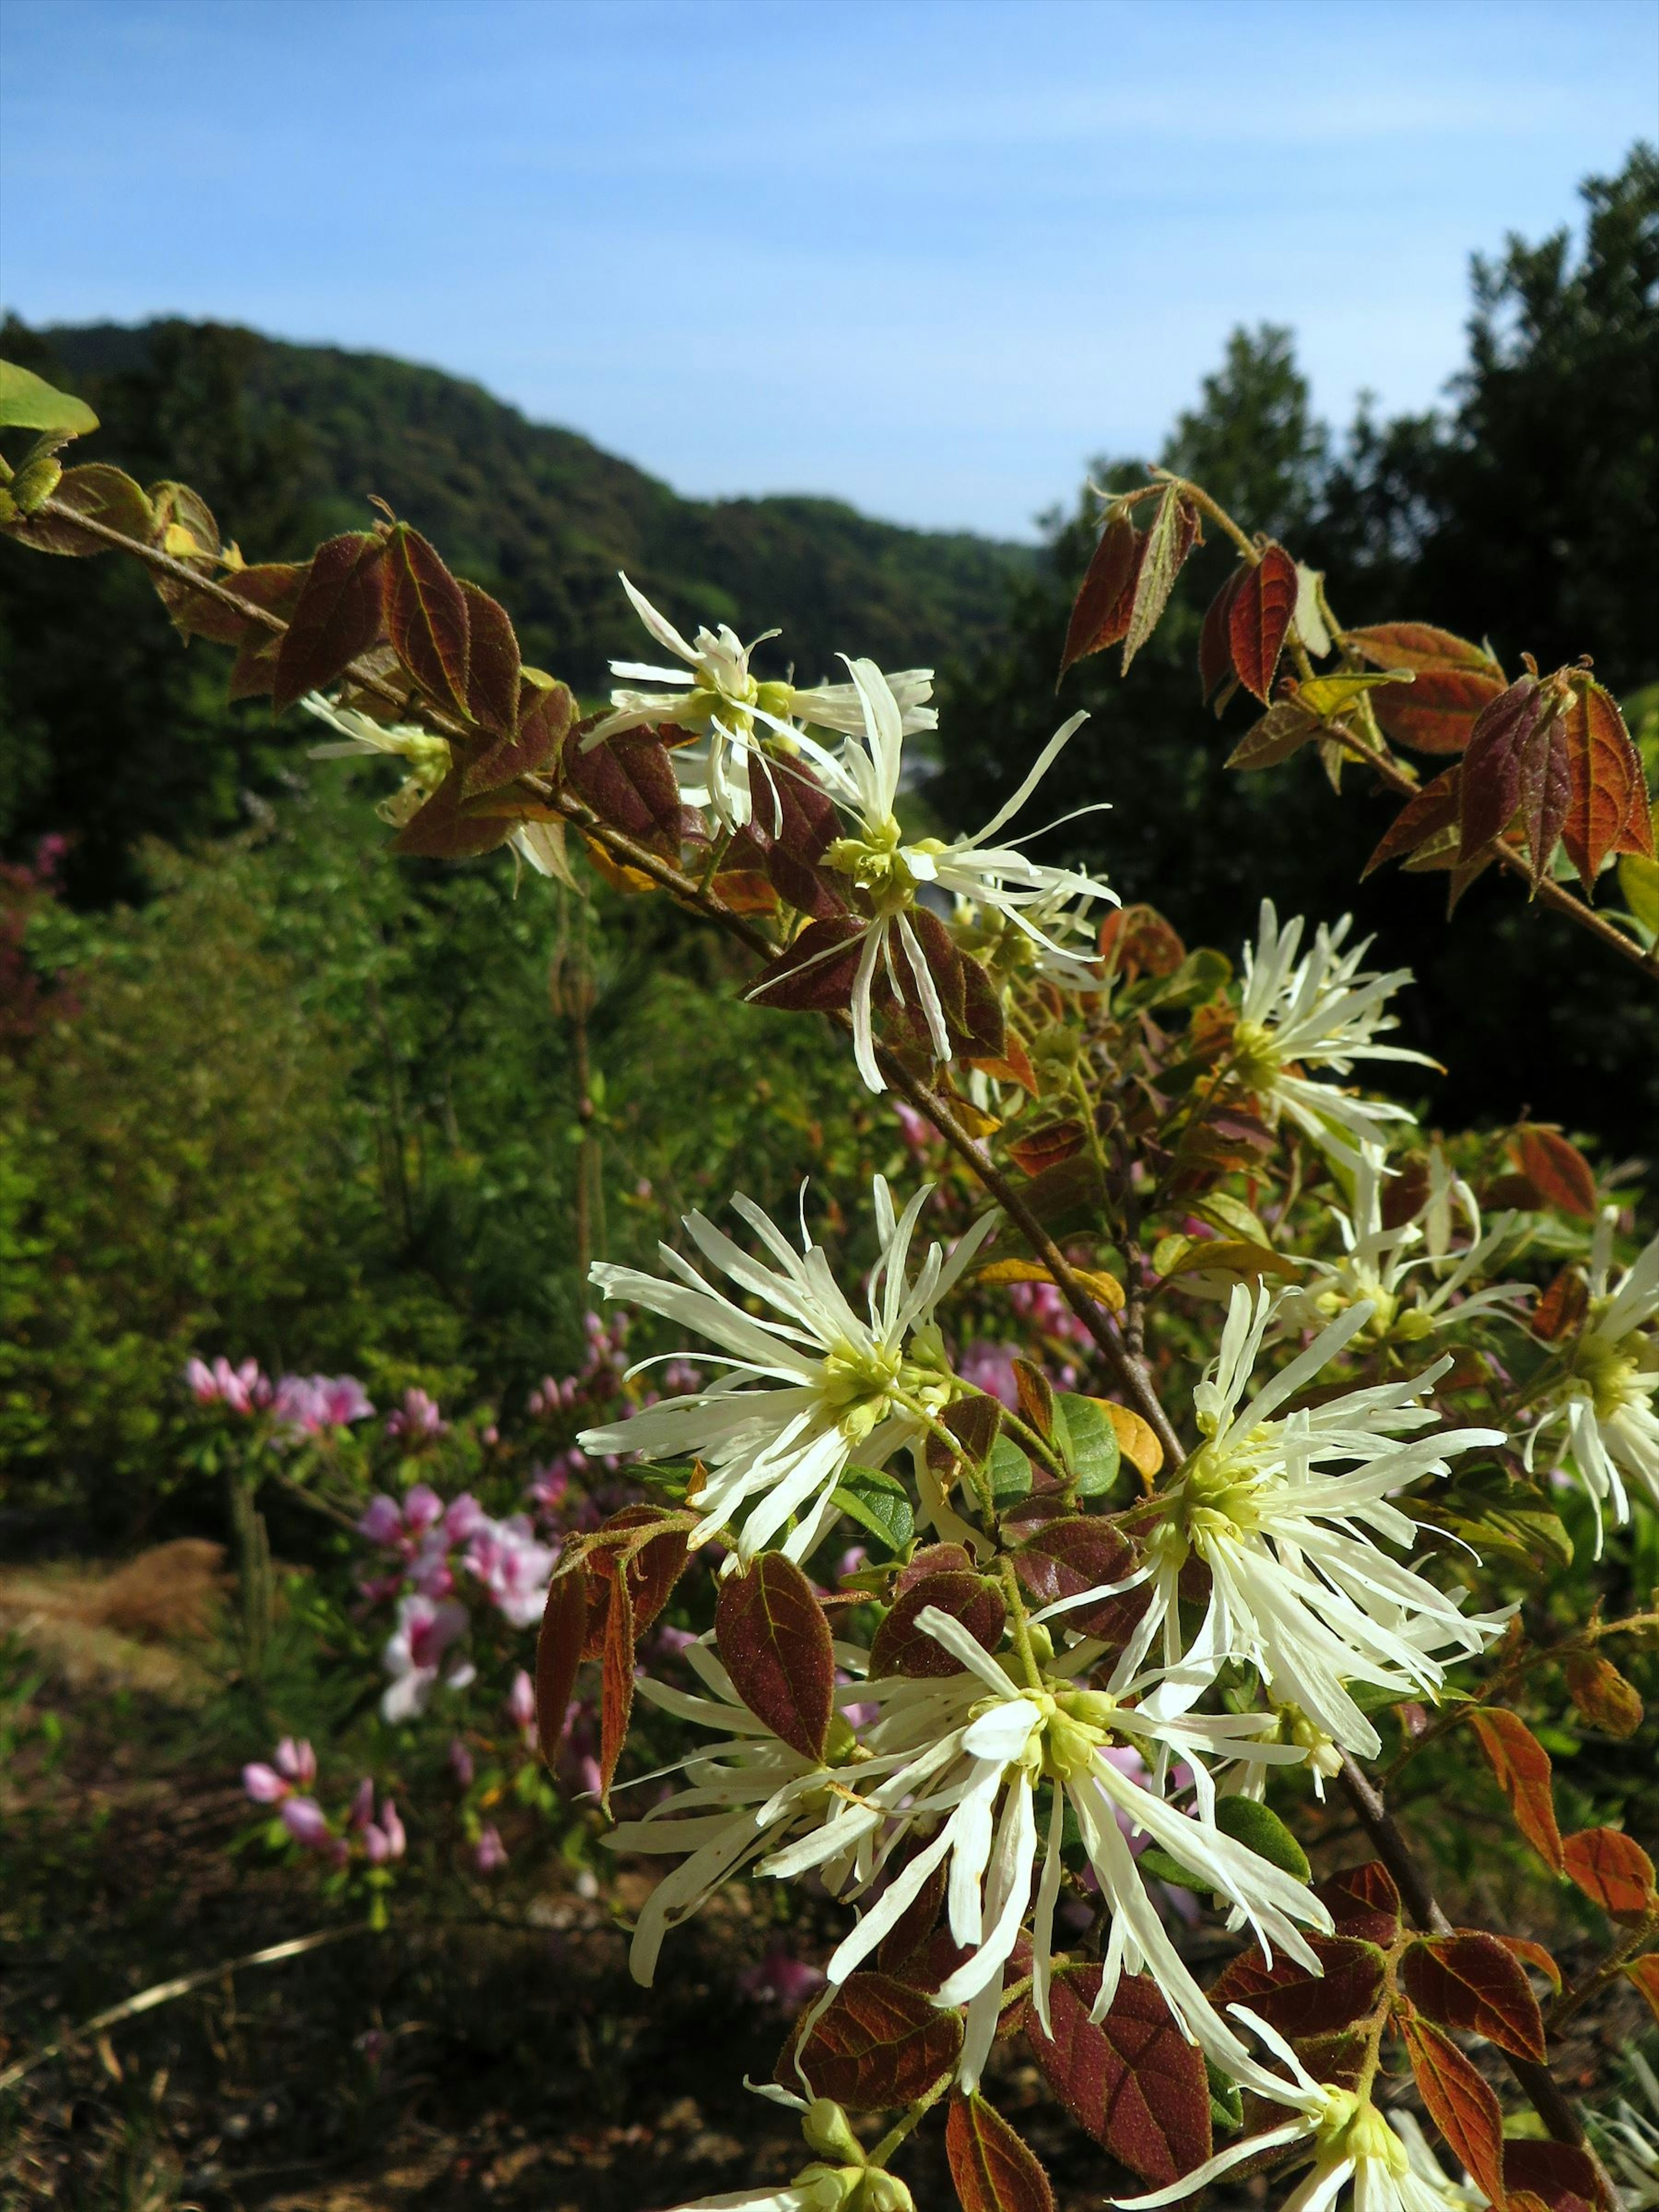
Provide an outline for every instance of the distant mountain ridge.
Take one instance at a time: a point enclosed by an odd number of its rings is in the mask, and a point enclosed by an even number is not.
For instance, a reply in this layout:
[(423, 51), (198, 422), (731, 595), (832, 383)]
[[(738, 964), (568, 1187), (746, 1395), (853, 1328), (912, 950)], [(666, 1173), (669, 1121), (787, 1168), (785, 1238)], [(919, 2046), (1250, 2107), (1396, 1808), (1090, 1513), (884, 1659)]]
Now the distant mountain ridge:
[[(693, 501), (570, 430), (534, 422), (476, 384), (382, 355), (285, 343), (238, 326), (165, 320), (142, 325), (53, 326), (28, 335), (67, 383), (100, 412), (105, 428), (82, 450), (141, 473), (178, 475), (204, 491), (249, 559), (297, 556), (325, 533), (364, 524), (372, 492), (432, 538), (453, 568), (497, 592), (512, 610), (530, 656), (587, 691), (605, 684), (609, 657), (639, 657), (641, 633), (616, 581), (620, 567), (684, 629), (727, 620), (746, 640), (776, 626), (784, 635), (766, 651), (811, 680), (832, 672), (837, 652), (866, 653), (890, 666), (928, 665), (1004, 635), (1010, 580), (1030, 571), (1032, 550), (969, 535), (923, 532), (872, 520), (842, 502), (803, 495)], [(14, 355), (20, 325), (4, 334)]]

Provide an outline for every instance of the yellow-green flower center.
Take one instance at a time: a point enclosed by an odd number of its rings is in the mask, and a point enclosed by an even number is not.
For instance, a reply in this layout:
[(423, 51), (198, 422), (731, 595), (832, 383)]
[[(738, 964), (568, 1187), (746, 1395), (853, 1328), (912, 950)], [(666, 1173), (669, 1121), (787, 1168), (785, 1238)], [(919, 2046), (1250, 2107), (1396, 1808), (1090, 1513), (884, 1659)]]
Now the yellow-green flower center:
[(937, 1415), (951, 1400), (952, 1385), (937, 1328), (924, 1326), (914, 1333), (908, 1358), (896, 1346), (876, 1344), (863, 1347), (842, 1340), (824, 1356), (820, 1390), (830, 1407), (838, 1412), (841, 1433), (855, 1442), (862, 1440), (902, 1402)]
[(914, 902), (918, 880), (910, 866), (910, 854), (932, 854), (945, 849), (941, 841), (930, 838), (906, 846), (899, 823), (891, 817), (878, 824), (865, 824), (862, 835), (836, 839), (823, 854), (824, 865), (847, 876), (872, 896), (878, 910), (893, 911)]
[(1251, 1020), (1240, 1020), (1235, 1027), (1232, 1042), (1232, 1063), (1235, 1071), (1246, 1087), (1257, 1092), (1269, 1090), (1283, 1066), (1283, 1056), (1273, 1032), (1266, 1025)]
[(1609, 1339), (1590, 1331), (1583, 1335), (1572, 1362), (1574, 1376), (1589, 1394), (1598, 1421), (1606, 1421), (1647, 1401), (1648, 1388), (1638, 1355), (1638, 1346), (1635, 1339)]

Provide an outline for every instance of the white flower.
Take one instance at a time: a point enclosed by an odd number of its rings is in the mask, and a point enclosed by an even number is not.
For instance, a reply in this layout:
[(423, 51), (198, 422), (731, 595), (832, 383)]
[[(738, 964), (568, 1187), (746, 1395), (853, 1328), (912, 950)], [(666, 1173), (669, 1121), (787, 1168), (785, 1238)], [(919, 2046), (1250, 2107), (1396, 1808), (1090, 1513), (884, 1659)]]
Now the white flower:
[[(1362, 1139), (1354, 1170), (1352, 1213), (1330, 1208), (1346, 1250), (1337, 1261), (1311, 1260), (1312, 1282), (1286, 1296), (1275, 1310), (1275, 1326), (1292, 1331), (1321, 1327), (1363, 1300), (1373, 1309), (1361, 1342), (1418, 1342), (1452, 1322), (1467, 1321), (1478, 1313), (1515, 1304), (1530, 1296), (1529, 1286), (1516, 1282), (1465, 1289), (1488, 1267), (1513, 1231), (1515, 1214), (1506, 1212), (1483, 1232), (1478, 1203), (1466, 1182), (1450, 1176), (1437, 1149), (1431, 1157), (1431, 1187), (1412, 1218), (1391, 1229), (1383, 1224), (1382, 1200), (1388, 1174), (1382, 1146)], [(1472, 1240), (1454, 1259), (1443, 1243), (1438, 1255), (1430, 1247), (1431, 1224), (1454, 1204), (1463, 1212)]]
[[(1018, 930), (1031, 943), (1063, 963), (1076, 956), (1050, 933), (1060, 903), (1073, 899), (1116, 899), (1108, 886), (1079, 872), (1032, 861), (1014, 844), (995, 842), (1086, 716), (1075, 714), (1049, 740), (1017, 792), (975, 836), (946, 842), (929, 837), (907, 842), (895, 811), (901, 780), (904, 716), (889, 682), (868, 659), (847, 661), (862, 711), (864, 729), (834, 752), (803, 734), (800, 743), (851, 828), (823, 854), (822, 866), (848, 878), (865, 905), (862, 942), (851, 996), (856, 1065), (872, 1091), (885, 1088), (874, 1054), (872, 995), (878, 961), (901, 1006), (915, 1001), (923, 1016), (935, 1057), (946, 1062), (952, 1048), (938, 989), (908, 915), (924, 885), (963, 900)], [(826, 957), (844, 957), (848, 941), (843, 940)]]
[(1557, 1423), (1565, 1429), (1564, 1444), (1596, 1510), (1599, 1538), (1602, 1502), (1611, 1501), (1616, 1526), (1629, 1522), (1630, 1506), (1623, 1476), (1635, 1476), (1646, 1484), (1656, 1505), (1659, 1499), (1659, 1336), (1650, 1328), (1659, 1313), (1659, 1237), (1649, 1244), (1613, 1286), (1611, 1264), (1615, 1211), (1608, 1208), (1597, 1223), (1590, 1259), (1588, 1304), (1581, 1332), (1572, 1351), (1571, 1369), (1553, 1404), (1533, 1429), (1526, 1452), (1530, 1465), (1538, 1437)]
[(1296, 2121), (1244, 2136), (1164, 2189), (1112, 2201), (1123, 2212), (1150, 2212), (1192, 2195), (1238, 2165), (1266, 2151), (1308, 2139), (1315, 2154), (1310, 2171), (1279, 2207), (1279, 2212), (1330, 2212), (1346, 2187), (1352, 2184), (1353, 2212), (1449, 2212), (1449, 2208), (1485, 2204), (1485, 2199), (1456, 2191), (1441, 2172), (1419, 2136), (1419, 2160), (1402, 2130), (1361, 2094), (1314, 2080), (1285, 2039), (1245, 2008), (1236, 2004), (1230, 2008), (1252, 2028), (1290, 2070), (1291, 2081), (1275, 2084), (1272, 2094), (1298, 2113)]
[(639, 1451), (649, 1458), (699, 1460), (707, 1472), (692, 1500), (703, 1516), (689, 1539), (695, 1548), (748, 1508), (736, 1545), (744, 1563), (795, 1521), (781, 1547), (793, 1559), (808, 1556), (835, 1518), (834, 1488), (850, 1462), (879, 1468), (901, 1447), (921, 1445), (932, 1418), (957, 1394), (933, 1316), (935, 1305), (954, 1285), (994, 1225), (988, 1215), (963, 1237), (949, 1259), (931, 1244), (913, 1285), (907, 1278), (908, 1250), (932, 1186), (924, 1186), (898, 1216), (884, 1178), (872, 1186), (881, 1248), (862, 1314), (848, 1300), (803, 1221), (799, 1254), (759, 1207), (740, 1194), (732, 1201), (775, 1263), (749, 1255), (699, 1213), (684, 1223), (702, 1256), (772, 1314), (753, 1316), (666, 1245), (659, 1248), (674, 1281), (611, 1265), (595, 1265), (591, 1278), (608, 1297), (647, 1307), (723, 1349), (712, 1360), (699, 1352), (699, 1364), (725, 1366), (727, 1374), (700, 1392), (664, 1401), (615, 1425), (584, 1431), (578, 1442), (590, 1454)]
[[(749, 670), (754, 647), (780, 634), (769, 630), (745, 647), (726, 623), (714, 632), (702, 627), (690, 643), (623, 574), (620, 579), (634, 608), (653, 639), (685, 665), (684, 670), (619, 660), (611, 664), (613, 675), (671, 688), (647, 691), (628, 686), (612, 691), (612, 711), (584, 740), (590, 746), (613, 734), (642, 726), (672, 723), (706, 739), (702, 755), (692, 761), (676, 754), (676, 769), (684, 778), (690, 767), (702, 779), (684, 790), (689, 804), (708, 806), (723, 829), (737, 830), (753, 819), (756, 811), (755, 769), (769, 779), (774, 771), (759, 732), (770, 729), (789, 752), (795, 749), (794, 716), (838, 732), (861, 727), (859, 701), (852, 686), (837, 684), (800, 690), (787, 682), (759, 682)], [(901, 703), (905, 731), (936, 727), (937, 713), (925, 703), (932, 695), (932, 670), (912, 670), (887, 679)]]
[[(852, 1727), (839, 1712), (832, 1720), (826, 1760), (817, 1764), (782, 1741), (743, 1702), (716, 1654), (704, 1643), (693, 1643), (684, 1653), (707, 1694), (689, 1693), (642, 1677), (639, 1693), (675, 1717), (718, 1732), (723, 1740), (699, 1747), (678, 1763), (691, 1784), (658, 1803), (642, 1820), (621, 1823), (605, 1840), (612, 1850), (635, 1854), (685, 1854), (681, 1864), (656, 1886), (640, 1914), (630, 1949), (630, 1971), (637, 1983), (651, 1984), (665, 1934), (698, 1911), (720, 1886), (769, 1850), (775, 1851), (803, 1833), (818, 1835), (833, 1818), (837, 1840), (822, 1865), (826, 1885), (833, 1893), (872, 1876), (874, 1840), (884, 1817), (879, 1808), (867, 1808), (849, 1784), (880, 1778), (899, 1761), (873, 1759), (857, 1744)], [(863, 1685), (854, 1683), (837, 1692), (842, 1705), (863, 1697)]]
[(1358, 966), (1371, 940), (1342, 951), (1352, 918), (1345, 917), (1333, 928), (1320, 924), (1309, 951), (1297, 961), (1304, 923), (1299, 916), (1279, 928), (1273, 902), (1262, 900), (1257, 943), (1243, 948), (1244, 981), (1233, 1043), (1233, 1069), (1273, 1115), (1285, 1114), (1334, 1158), (1353, 1167), (1358, 1141), (1382, 1139), (1386, 1122), (1412, 1120), (1408, 1109), (1390, 1103), (1359, 1098), (1300, 1071), (1322, 1068), (1346, 1077), (1356, 1060), (1384, 1059), (1434, 1066), (1426, 1054), (1374, 1041), (1378, 1034), (1398, 1025), (1384, 1004), (1397, 987), (1411, 980), (1411, 970), (1363, 973)]
[(1596, 2131), (1603, 2154), (1620, 2184), (1621, 2200), (1631, 2212), (1650, 2212), (1659, 2204), (1659, 2081), (1639, 2052), (1632, 2050), (1626, 2054), (1650, 2111), (1644, 2115), (1626, 2100), (1621, 2100), (1612, 2118), (1600, 2122)]
[[(343, 708), (313, 691), (300, 700), (302, 708), (340, 733), (339, 740), (310, 748), (311, 758), (334, 758), (375, 755), (400, 757), (410, 770), (398, 790), (376, 806), (379, 816), (394, 828), (405, 827), (448, 775), (453, 758), (449, 740), (416, 724), (380, 725), (359, 710)], [(563, 823), (526, 822), (517, 824), (507, 842), (512, 849), (538, 873), (577, 888), (566, 858)]]
[[(453, 1601), (435, 1601), (419, 1593), (410, 1593), (399, 1600), (396, 1629), (383, 1650), (383, 1662), (392, 1678), (381, 1699), (381, 1716), (392, 1724), (410, 1719), (424, 1711), (431, 1692), (439, 1680), (443, 1656), (449, 1645), (465, 1633), (470, 1623), (465, 1608)], [(450, 1686), (460, 1687), (471, 1679), (471, 1668), (459, 1666), (451, 1671)]]
[[(1126, 1833), (1145, 1832), (1224, 1898), (1271, 1957), (1276, 1946), (1316, 1972), (1318, 1963), (1294, 1923), (1329, 1930), (1328, 1911), (1301, 1883), (1213, 1826), (1214, 1787), (1202, 1758), (1301, 1760), (1300, 1748), (1258, 1742), (1272, 1716), (1225, 1714), (1161, 1720), (1102, 1692), (1077, 1689), (1072, 1674), (1096, 1663), (1100, 1647), (1086, 1644), (1046, 1667), (1038, 1682), (1020, 1682), (951, 1616), (929, 1606), (915, 1624), (957, 1658), (964, 1671), (941, 1678), (883, 1677), (860, 1685), (860, 1698), (881, 1708), (865, 1740), (878, 1758), (902, 1754), (905, 1762), (862, 1790), (864, 1807), (834, 1810), (816, 1835), (770, 1855), (762, 1871), (796, 1876), (838, 1853), (872, 1806), (884, 1808), (890, 1821), (886, 1848), (935, 1820), (940, 1823), (837, 1948), (826, 1969), (832, 1984), (845, 1979), (896, 1921), (936, 1869), (948, 1864), (947, 1911), (952, 1937), (972, 1952), (937, 1993), (940, 2006), (968, 2005), (960, 2079), (974, 2087), (994, 2036), (1006, 1964), (1033, 1902), (1033, 2003), (1047, 2027), (1064, 1810), (1069, 1802), (1112, 1921), (1094, 2017), (1104, 2016), (1124, 1972), (1152, 1973), (1185, 2032), (1213, 2058), (1253, 2082), (1261, 2071), (1212, 2007), (1178, 1953), (1144, 1883)], [(1115, 1743), (1192, 1764), (1200, 1817), (1191, 1818), (1105, 1754)], [(1039, 1845), (1036, 1788), (1051, 1784), (1046, 1838)]]
[[(1401, 1696), (1435, 1696), (1445, 1675), (1437, 1650), (1477, 1651), (1501, 1623), (1461, 1615), (1457, 1601), (1379, 1548), (1375, 1537), (1409, 1550), (1418, 1525), (1388, 1501), (1391, 1492), (1425, 1475), (1446, 1474), (1449, 1456), (1504, 1440), (1500, 1430), (1440, 1430), (1407, 1443), (1400, 1433), (1432, 1427), (1440, 1416), (1417, 1399), (1451, 1364), (1446, 1358), (1417, 1376), (1353, 1389), (1322, 1404), (1274, 1418), (1370, 1321), (1369, 1305), (1353, 1306), (1240, 1407), (1273, 1309), (1270, 1293), (1234, 1289), (1219, 1353), (1194, 1396), (1198, 1425), (1206, 1439), (1158, 1500), (1164, 1517), (1148, 1543), (1151, 1601), (1116, 1668), (1114, 1688), (1132, 1681), (1161, 1635), (1164, 1676), (1152, 1700), (1161, 1712), (1178, 1711), (1203, 1694), (1229, 1658), (1254, 1665), (1274, 1700), (1296, 1708), (1340, 1747), (1375, 1757), (1381, 1741), (1344, 1686), (1362, 1682)], [(1190, 1647), (1182, 1650), (1178, 1583), (1188, 1557), (1209, 1569), (1212, 1589), (1205, 1618)]]

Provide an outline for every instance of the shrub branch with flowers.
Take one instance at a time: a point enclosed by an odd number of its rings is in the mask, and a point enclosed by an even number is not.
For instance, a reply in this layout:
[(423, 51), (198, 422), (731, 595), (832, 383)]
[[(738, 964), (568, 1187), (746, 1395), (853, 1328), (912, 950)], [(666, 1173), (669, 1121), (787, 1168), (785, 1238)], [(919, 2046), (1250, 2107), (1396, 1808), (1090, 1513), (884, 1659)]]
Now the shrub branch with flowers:
[[(1611, 1655), (1659, 1628), (1651, 1594), (1609, 1616), (1596, 1563), (1640, 1546), (1659, 1504), (1659, 1242), (1636, 1249), (1631, 1197), (1556, 1128), (1435, 1139), (1372, 1080), (1411, 1069), (1389, 1007), (1407, 975), (1374, 968), (1346, 928), (1261, 915), (1239, 969), (1081, 871), (1034, 858), (1024, 811), (1082, 718), (1064, 719), (1006, 804), (972, 836), (913, 836), (902, 813), (906, 739), (931, 727), (930, 677), (848, 657), (843, 682), (763, 678), (731, 630), (683, 632), (626, 585), (661, 661), (622, 664), (609, 709), (586, 715), (556, 678), (524, 665), (508, 615), (399, 520), (329, 539), (307, 562), (247, 565), (195, 493), (56, 459), (88, 410), (8, 368), (0, 420), (39, 434), (0, 494), (6, 535), (59, 556), (124, 550), (146, 563), (178, 629), (234, 647), (232, 694), (304, 707), (335, 733), (320, 749), (395, 755), (406, 778), (385, 810), (402, 853), (459, 860), (496, 850), (574, 887), (576, 850), (612, 884), (673, 898), (753, 954), (752, 1000), (836, 1024), (869, 1091), (891, 1097), (918, 1169), (909, 1190), (873, 1182), (874, 1256), (860, 1281), (808, 1187), (787, 1225), (735, 1194), (730, 1223), (693, 1213), (654, 1273), (597, 1264), (602, 1296), (654, 1317), (663, 1353), (621, 1377), (619, 1336), (597, 1335), (591, 1377), (541, 1394), (575, 1433), (509, 1515), (414, 1478), (406, 1462), (441, 1443), (442, 1415), (415, 1394), (388, 1425), (404, 1477), (358, 1510), (395, 1723), (491, 1680), (519, 1744), (621, 1808), (611, 1845), (663, 1868), (632, 1933), (635, 1977), (672, 1971), (668, 1935), (735, 1878), (816, 1886), (843, 1915), (825, 1973), (761, 2093), (799, 2110), (805, 2148), (796, 2179), (708, 2203), (902, 2212), (904, 2143), (937, 2106), (963, 2212), (1042, 2212), (1053, 2193), (1037, 2157), (988, 2095), (999, 2044), (1021, 2037), (1056, 2100), (1102, 2147), (1112, 2201), (1158, 2206), (1264, 2169), (1291, 2212), (1420, 2212), (1460, 2203), (1562, 2212), (1616, 2205), (1647, 2124), (1632, 2112), (1596, 2142), (1551, 2069), (1552, 2036), (1616, 1980), (1659, 2009), (1659, 1890), (1644, 1844), (1611, 1824), (1560, 1832), (1547, 1752), (1517, 1708), (1558, 1666), (1577, 1706), (1615, 1735), (1640, 1701)], [(1345, 629), (1313, 574), (1176, 477), (1111, 499), (1067, 638), (1065, 665), (1121, 641), (1127, 670), (1207, 522), (1239, 555), (1201, 633), (1204, 695), (1261, 708), (1230, 764), (1255, 772), (1314, 747), (1334, 786), (1353, 768), (1404, 801), (1376, 857), (1448, 872), (1452, 897), (1493, 866), (1619, 957), (1659, 974), (1645, 924), (1594, 902), (1604, 878), (1653, 861), (1652, 805), (1617, 706), (1584, 664), (1510, 678), (1486, 651), (1416, 620)], [(1604, 1957), (1572, 1986), (1536, 1942), (1450, 1923), (1386, 1792), (1426, 1745), (1453, 1742), (1501, 1790), (1528, 1847), (1607, 1917)], [(240, 1466), (245, 1581), (258, 1571), (258, 1468), (320, 1437), (300, 1488), (350, 1518), (326, 1466), (371, 1415), (348, 1379), (267, 1382), (222, 1362), (191, 1386), (250, 1431)], [(383, 1879), (407, 1843), (398, 1807), (371, 1778), (328, 1812), (307, 1746), (286, 1740), (246, 1780), (294, 1848)], [(637, 1702), (679, 1731), (671, 1788), (640, 1805), (628, 1747)], [(1316, 1879), (1302, 1841), (1340, 1792), (1376, 1856)], [(1579, 1608), (1541, 1629), (1525, 1603), (1540, 1575), (1574, 1559)], [(664, 1608), (694, 1564), (703, 1629), (661, 1665)], [(1502, 2055), (1537, 2119), (1516, 2136), (1470, 2045)], [(1206, 1918), (1237, 1948), (1206, 1988), (1187, 1937)], [(474, 1808), (476, 1868), (499, 1864), (500, 1832)], [(1402, 2060), (1443, 2148), (1399, 2104)], [(512, 1655), (539, 1616), (533, 1686)], [(450, 1771), (471, 1789), (474, 1754), (458, 1733)]]

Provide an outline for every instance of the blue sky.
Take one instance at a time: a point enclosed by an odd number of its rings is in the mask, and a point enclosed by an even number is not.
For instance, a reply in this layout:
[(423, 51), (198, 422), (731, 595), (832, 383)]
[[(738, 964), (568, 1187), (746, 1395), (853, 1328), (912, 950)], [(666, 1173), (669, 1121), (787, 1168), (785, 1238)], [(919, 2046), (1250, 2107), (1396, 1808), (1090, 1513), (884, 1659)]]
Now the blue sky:
[(0, 13), (0, 300), (31, 320), (211, 314), (290, 337), (386, 349), (472, 376), (535, 416), (574, 427), (694, 494), (824, 491), (902, 521), (1027, 535), (1036, 511), (1073, 491), (1090, 454), (1152, 448), (1238, 320), (1291, 323), (1322, 408), (1341, 421), (1366, 386), (1390, 410), (1428, 404), (1462, 356), (1468, 253), (1571, 220), (1581, 176), (1618, 167), (1632, 138), (1659, 134), (1659, 9), (1645, 0), (7, 0)]

